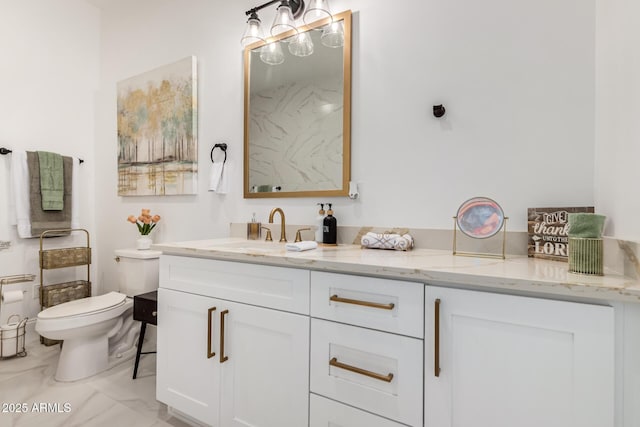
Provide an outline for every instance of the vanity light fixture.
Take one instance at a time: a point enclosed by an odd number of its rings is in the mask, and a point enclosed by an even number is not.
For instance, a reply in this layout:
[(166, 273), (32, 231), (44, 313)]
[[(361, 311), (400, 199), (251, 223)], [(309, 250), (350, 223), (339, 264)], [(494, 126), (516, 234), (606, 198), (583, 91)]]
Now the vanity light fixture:
[[(254, 43), (261, 42), (267, 42), (260, 50), (260, 58), (264, 62), (273, 66), (284, 62), (284, 56), (279, 41), (269, 42), (263, 32), (257, 12), (264, 8), (274, 4), (279, 3), (270, 33), (273, 38), (290, 31), (293, 36), (280, 40), (289, 44), (288, 49), (292, 55), (302, 57), (311, 55), (314, 51), (314, 45), (308, 32), (299, 33), (295, 20), (303, 15), (304, 24), (309, 25), (321, 19), (331, 19), (332, 17), (327, 0), (308, 0), (310, 5), (306, 6), (304, 0), (272, 0), (244, 12), (248, 17), (247, 27), (241, 39), (241, 43), (244, 48)], [(335, 48), (344, 46), (344, 30), (341, 22), (331, 22), (322, 28), (321, 43), (325, 46)]]
[(241, 43), (243, 48), (247, 47), (249, 45), (261, 41), (265, 41), (266, 38), (261, 27), (261, 22), (257, 15), (256, 11), (250, 11), (249, 19), (247, 21), (247, 27), (241, 39)]
[(328, 0), (310, 0), (310, 1), (305, 11), (303, 16), (303, 20), (306, 25), (309, 25), (314, 22), (319, 20), (329, 18), (333, 18), (329, 8)]
[(282, 0), (276, 11), (276, 15), (271, 28), (271, 35), (274, 37), (286, 32), (293, 31), (297, 34), (297, 29), (290, 4), (289, 0)]
[[(272, 36), (288, 30), (296, 29), (295, 23), (295, 19), (299, 17), (304, 11), (304, 0), (272, 0), (244, 12), (249, 18), (247, 21), (247, 27), (241, 40), (243, 48), (253, 43), (267, 40), (261, 27), (261, 21), (258, 16), (257, 12), (264, 8), (279, 2), (279, 4), (275, 20), (270, 32)], [(284, 29), (283, 25), (289, 27)]]

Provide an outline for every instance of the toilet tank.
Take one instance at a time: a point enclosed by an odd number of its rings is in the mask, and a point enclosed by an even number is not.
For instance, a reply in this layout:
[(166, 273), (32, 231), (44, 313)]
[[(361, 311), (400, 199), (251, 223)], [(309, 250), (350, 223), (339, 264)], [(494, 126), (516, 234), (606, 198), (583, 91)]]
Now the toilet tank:
[(159, 285), (159, 258), (162, 252), (150, 250), (124, 249), (114, 250), (116, 258), (117, 266), (117, 283), (119, 292), (123, 293), (131, 297), (144, 293), (153, 291), (157, 289)]

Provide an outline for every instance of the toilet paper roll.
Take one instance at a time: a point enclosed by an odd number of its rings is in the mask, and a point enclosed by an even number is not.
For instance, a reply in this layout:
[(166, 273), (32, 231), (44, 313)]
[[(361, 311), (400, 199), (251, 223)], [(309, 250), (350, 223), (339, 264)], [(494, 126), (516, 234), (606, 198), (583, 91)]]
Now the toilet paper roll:
[(11, 303), (21, 301), (23, 300), (23, 292), (20, 290), (14, 290), (10, 291), (3, 291), (2, 296), (2, 302), (5, 303)]

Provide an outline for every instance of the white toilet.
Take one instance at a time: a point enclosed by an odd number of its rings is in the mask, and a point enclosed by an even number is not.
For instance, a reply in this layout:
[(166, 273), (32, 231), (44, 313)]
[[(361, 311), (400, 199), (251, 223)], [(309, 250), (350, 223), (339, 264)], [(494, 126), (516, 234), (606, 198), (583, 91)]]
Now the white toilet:
[(115, 251), (117, 266), (118, 291), (63, 303), (46, 309), (38, 314), (35, 329), (40, 335), (50, 339), (64, 341), (59, 358), (55, 379), (64, 382), (79, 380), (99, 373), (134, 354), (140, 328), (139, 323), (133, 320), (133, 296), (158, 289), (159, 263), (160, 251), (146, 250), (124, 249)]

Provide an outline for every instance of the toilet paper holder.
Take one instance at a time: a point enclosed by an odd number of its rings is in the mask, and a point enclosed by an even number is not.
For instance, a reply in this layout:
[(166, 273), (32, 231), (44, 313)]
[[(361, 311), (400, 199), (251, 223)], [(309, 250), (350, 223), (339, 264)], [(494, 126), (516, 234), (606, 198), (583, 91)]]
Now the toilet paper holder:
[[(6, 276), (0, 277), (0, 297), (2, 302), (4, 302), (4, 286), (17, 283), (27, 282), (31, 282), (35, 280), (35, 274), (22, 274), (16, 275)], [(22, 291), (24, 295), (27, 291)], [(1, 302), (0, 305), (1, 308)]]
[[(23, 357), (27, 355), (25, 347), (26, 335), (26, 325), (28, 318), (20, 319), (20, 315), (14, 314), (7, 319), (7, 324), (0, 326), (0, 359), (3, 359), (16, 356)], [(12, 318), (17, 318), (17, 321), (11, 322)]]
[[(13, 313), (7, 320), (7, 325), (0, 325), (0, 359), (17, 356), (22, 357), (28, 355), (25, 348), (26, 328), (27, 317), (21, 320), (19, 315)], [(4, 295), (4, 286), (17, 283), (35, 281), (35, 274), (23, 274), (0, 277), (0, 295)], [(17, 322), (11, 324), (11, 318), (18, 318)], [(2, 305), (4, 305), (4, 297), (2, 303), (0, 303), (0, 315)]]

